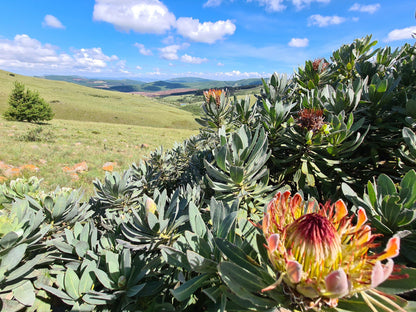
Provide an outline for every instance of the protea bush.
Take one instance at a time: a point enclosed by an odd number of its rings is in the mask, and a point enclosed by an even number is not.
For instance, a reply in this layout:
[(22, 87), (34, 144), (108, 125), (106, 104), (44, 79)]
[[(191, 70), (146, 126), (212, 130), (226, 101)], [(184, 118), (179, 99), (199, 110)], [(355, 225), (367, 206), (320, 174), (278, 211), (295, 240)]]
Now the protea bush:
[(374, 49), (375, 43), (368, 36), (338, 48), (329, 59), (309, 60), (291, 76), (275, 74), (263, 82), (262, 89), (254, 102), (249, 98), (232, 98), (227, 90), (206, 90), (203, 97), (200, 133), (167, 150), (158, 148), (149, 157), (122, 173), (108, 173), (103, 181), (95, 180), (96, 195), (84, 199), (81, 190), (58, 188), (52, 192), (43, 191), (40, 179), (18, 180), (0, 186), (0, 298), (2, 311), (314, 311), (388, 312), (416, 310), (416, 242), (416, 47), (407, 44), (393, 51), (389, 48)]

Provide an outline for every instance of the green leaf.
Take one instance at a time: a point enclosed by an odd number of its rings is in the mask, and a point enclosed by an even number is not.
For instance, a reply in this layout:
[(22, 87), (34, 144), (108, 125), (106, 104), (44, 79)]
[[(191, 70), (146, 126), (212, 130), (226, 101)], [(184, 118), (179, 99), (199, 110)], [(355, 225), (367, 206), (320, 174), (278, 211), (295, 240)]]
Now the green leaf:
[(245, 252), (235, 245), (228, 241), (224, 239), (216, 238), (215, 242), (217, 246), (221, 251), (228, 259), (236, 264), (240, 267), (245, 269), (258, 276), (261, 274), (261, 268), (253, 263), (254, 261), (247, 256)]
[(244, 176), (244, 168), (239, 166), (230, 166), (230, 174), (231, 178), (235, 184), (240, 185), (243, 180)]
[[(253, 304), (258, 307), (269, 308), (273, 306), (277, 306), (279, 302), (277, 302), (266, 297), (261, 295), (261, 290), (268, 286), (260, 277), (242, 268), (235, 263), (227, 262), (223, 262), (219, 264), (219, 269), (220, 275), (222, 279), (234, 294), (235, 294), (241, 298), (248, 300)], [(284, 295), (280, 298), (275, 298), (278, 299), (285, 300)]]
[(109, 304), (109, 303), (117, 298), (117, 295), (113, 294), (108, 294), (95, 292), (91, 291), (90, 293), (86, 294), (83, 296), (83, 300), (87, 303), (93, 305), (104, 305)]
[(126, 294), (129, 297), (133, 297), (137, 295), (146, 285), (147, 284), (139, 284), (141, 285), (136, 285), (127, 289)]
[(119, 255), (110, 251), (106, 251), (105, 254), (106, 262), (108, 270), (109, 277), (110, 277), (112, 281), (117, 281), (120, 275), (119, 260)]
[(23, 258), (25, 254), (28, 245), (26, 244), (21, 244), (11, 249), (3, 258), (1, 262), (1, 266), (4, 271), (6, 272), (11, 270), (19, 264)]
[(396, 188), (393, 181), (386, 175), (384, 174), (382, 174), (378, 177), (377, 182), (377, 188), (379, 195), (383, 196), (396, 194), (397, 192)]
[(211, 260), (204, 257), (193, 251), (189, 250), (188, 249), (186, 253), (187, 257), (187, 260), (192, 270), (199, 273), (214, 273), (214, 275), (217, 271), (216, 267), (217, 263)]
[(198, 289), (202, 287), (207, 280), (209, 280), (210, 276), (211, 275), (203, 274), (192, 278), (193, 279), (187, 281), (177, 288), (170, 291), (175, 298), (179, 301), (183, 301), (187, 299)]
[(0, 243), (1, 246), (6, 249), (12, 246), (21, 238), (24, 232), (22, 229), (20, 229), (18, 230), (9, 232), (1, 238)]
[(75, 250), (77, 255), (82, 258), (83, 257), (84, 257), (86, 253), (89, 249), (89, 244), (87, 242), (83, 241), (77, 241), (77, 243), (75, 245)]
[(218, 231), (217, 233), (217, 237), (222, 238), (226, 238), (230, 232), (233, 226), (237, 216), (238, 212), (239, 211), (234, 211), (227, 215), (223, 221), (219, 225)]
[(13, 294), (16, 299), (18, 301), (26, 306), (31, 306), (34, 304), (35, 300), (35, 291), (33, 286), (31, 282), (30, 281), (26, 281), (25, 283), (14, 289), (13, 290)]
[(170, 265), (177, 267), (181, 267), (187, 270), (188, 271), (192, 270), (191, 269), (187, 261), (187, 258), (185, 253), (183, 252), (168, 246), (162, 246), (160, 247), (162, 255), (165, 261)]
[(400, 192), (399, 194), (404, 208), (411, 209), (416, 201), (416, 174), (415, 170), (409, 170), (403, 178), (400, 184)]
[(81, 295), (86, 293), (91, 290), (94, 283), (95, 277), (93, 270), (94, 270), (94, 266), (90, 264), (85, 269), (80, 279), (79, 286), (79, 292)]
[(384, 80), (381, 80), (379, 84), (377, 86), (377, 93), (383, 93), (387, 91), (387, 81), (388, 83), (387, 79), (382, 79)]
[(39, 287), (43, 289), (61, 299), (66, 300), (72, 300), (70, 296), (69, 296), (64, 292), (61, 290), (54, 288), (50, 286), (39, 283), (37, 287)]
[(110, 280), (110, 279), (107, 274), (103, 271), (97, 268), (93, 270), (96, 276), (102, 285), (106, 288), (110, 290), (114, 290), (114, 282)]
[(200, 237), (204, 237), (207, 231), (205, 223), (203, 220), (199, 210), (197, 206), (192, 202), (189, 205), (189, 221), (193, 232), (197, 234)]
[(222, 146), (218, 151), (216, 155), (215, 154), (215, 159), (218, 167), (224, 171), (226, 171), (226, 162), (227, 150), (225, 146)]
[(75, 300), (75, 301), (79, 299), (80, 295), (78, 290), (79, 288), (80, 281), (76, 273), (70, 268), (68, 268), (65, 274), (64, 283), (66, 292), (67, 292), (70, 297)]

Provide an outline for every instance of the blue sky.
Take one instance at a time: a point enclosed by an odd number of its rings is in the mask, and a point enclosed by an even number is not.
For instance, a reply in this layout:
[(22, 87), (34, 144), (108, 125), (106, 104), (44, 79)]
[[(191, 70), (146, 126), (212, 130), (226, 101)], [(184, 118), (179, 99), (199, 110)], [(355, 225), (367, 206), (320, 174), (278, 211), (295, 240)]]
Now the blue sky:
[(126, 78), (148, 81), (189, 76), (222, 80), (232, 80), (257, 77), (268, 77), (274, 72), (290, 74), (307, 60), (323, 57), (329, 58), (333, 51), (357, 38), (372, 34), (379, 46), (399, 47), (407, 42), (413, 44), (412, 32), (416, 32), (415, 8), (416, 1), (404, 0), (368, 1), (358, 0), (154, 0), (2, 0), (0, 4), (0, 69), (27, 75), (78, 75), (87, 77)]

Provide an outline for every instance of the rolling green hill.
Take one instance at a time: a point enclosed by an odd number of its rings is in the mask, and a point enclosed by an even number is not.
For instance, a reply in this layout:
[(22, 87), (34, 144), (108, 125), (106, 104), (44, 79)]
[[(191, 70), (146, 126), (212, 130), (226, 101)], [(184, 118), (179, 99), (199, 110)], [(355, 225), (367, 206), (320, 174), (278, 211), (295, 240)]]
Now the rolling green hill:
[(64, 81), (73, 83), (94, 88), (109, 89), (116, 86), (134, 86), (146, 83), (141, 81), (136, 80), (126, 79), (95, 79), (78, 76), (53, 75), (47, 75), (45, 76), (40, 76), (37, 78), (44, 78), (49, 80)]
[(0, 115), (6, 110), (8, 105), (7, 102), (15, 81), (19, 81), (25, 84), (26, 87), (32, 90), (37, 90), (44, 99), (51, 104), (56, 119), (86, 121), (136, 125), (142, 126), (162, 128), (197, 129), (198, 127), (191, 113), (181, 110), (176, 107), (164, 104), (157, 101), (157, 100), (137, 95), (92, 88), (62, 81), (57, 81), (40, 78), (19, 75), (0, 70)]
[(200, 89), (219, 88), (231, 87), (254, 86), (261, 85), (261, 79), (256, 78), (233, 81), (223, 81), (206, 79), (194, 77), (187, 77), (175, 78), (163, 81), (157, 81), (146, 83), (139, 81), (126, 79), (121, 80), (92, 79), (76, 76), (67, 76), (51, 75), (49, 76), (44, 76), (43, 78), (52, 80), (65, 81), (86, 86), (123, 92), (155, 92), (176, 89), (195, 89), (202, 90)]

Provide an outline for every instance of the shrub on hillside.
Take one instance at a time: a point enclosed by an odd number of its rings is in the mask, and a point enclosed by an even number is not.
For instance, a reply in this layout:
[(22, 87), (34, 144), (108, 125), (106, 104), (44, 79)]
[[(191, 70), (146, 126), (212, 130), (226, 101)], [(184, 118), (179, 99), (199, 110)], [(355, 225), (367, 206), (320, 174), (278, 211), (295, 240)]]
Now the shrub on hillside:
[(14, 85), (12, 92), (9, 97), (9, 107), (4, 114), (4, 117), (9, 120), (24, 121), (33, 122), (37, 123), (38, 122), (47, 121), (52, 119), (54, 115), (50, 106), (44, 99), (40, 97), (39, 93), (25, 88), (24, 84), (16, 81)]

